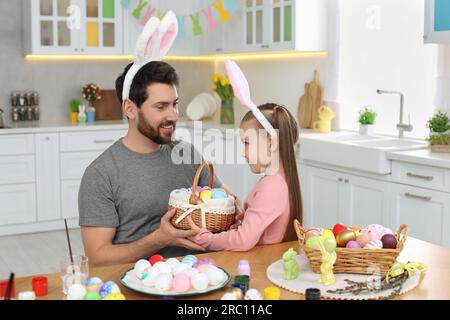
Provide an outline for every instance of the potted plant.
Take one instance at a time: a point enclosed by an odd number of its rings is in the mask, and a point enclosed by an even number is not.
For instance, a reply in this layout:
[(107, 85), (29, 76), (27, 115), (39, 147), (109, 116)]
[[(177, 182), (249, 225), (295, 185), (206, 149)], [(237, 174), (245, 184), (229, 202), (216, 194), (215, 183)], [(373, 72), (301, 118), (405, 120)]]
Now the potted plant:
[(101, 99), (102, 98), (100, 88), (96, 85), (91, 83), (84, 86), (83, 86), (82, 90), (82, 94), (83, 98), (87, 100), (89, 103), (89, 108), (93, 107), (93, 102), (94, 102)]
[(429, 144), (430, 149), (434, 152), (443, 152), (450, 153), (450, 132), (449, 134), (450, 126), (450, 119), (446, 113), (438, 112), (428, 121), (427, 126), (430, 130), (430, 134), (427, 140)]
[(373, 126), (375, 123), (376, 117), (377, 115), (375, 111), (366, 106), (365, 108), (359, 111), (359, 115), (358, 122), (360, 123), (360, 127), (359, 132), (362, 135), (367, 135), (372, 134), (373, 130)]
[(80, 103), (81, 102), (77, 99), (74, 99), (70, 100), (70, 119), (71, 123), (77, 124), (78, 110)]
[(221, 114), (220, 118), (221, 124), (234, 124), (234, 94), (233, 89), (228, 78), (220, 75), (216, 73), (213, 77), (213, 90), (217, 93), (221, 100)]

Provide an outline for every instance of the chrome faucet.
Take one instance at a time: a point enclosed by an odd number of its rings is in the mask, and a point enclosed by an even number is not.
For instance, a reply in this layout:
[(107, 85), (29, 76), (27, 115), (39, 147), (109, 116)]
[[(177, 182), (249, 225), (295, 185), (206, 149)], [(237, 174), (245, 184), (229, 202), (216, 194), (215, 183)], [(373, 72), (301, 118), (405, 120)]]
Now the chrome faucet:
[(404, 131), (410, 132), (413, 130), (413, 126), (410, 123), (410, 119), (408, 120), (408, 124), (403, 123), (403, 119), (404, 101), (404, 96), (402, 92), (383, 90), (377, 89), (377, 93), (380, 94), (396, 94), (400, 95), (400, 121), (398, 125), (396, 126), (399, 132), (399, 137), (400, 139), (404, 137)]

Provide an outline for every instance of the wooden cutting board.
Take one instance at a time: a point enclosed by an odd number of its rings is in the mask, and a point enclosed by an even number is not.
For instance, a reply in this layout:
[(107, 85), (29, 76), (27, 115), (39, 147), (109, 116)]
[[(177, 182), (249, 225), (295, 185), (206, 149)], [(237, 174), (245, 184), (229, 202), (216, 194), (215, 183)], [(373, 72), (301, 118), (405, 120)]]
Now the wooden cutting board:
[(118, 99), (116, 94), (116, 90), (101, 90), (102, 98), (99, 100), (95, 101), (93, 105), (96, 110), (96, 121), (107, 120), (123, 120), (122, 107)]
[(301, 128), (313, 128), (314, 122), (318, 120), (318, 111), (323, 104), (323, 88), (320, 83), (319, 75), (319, 71), (315, 69), (313, 80), (305, 85), (305, 91), (304, 95), (300, 99), (298, 108), (299, 110), (299, 123)]

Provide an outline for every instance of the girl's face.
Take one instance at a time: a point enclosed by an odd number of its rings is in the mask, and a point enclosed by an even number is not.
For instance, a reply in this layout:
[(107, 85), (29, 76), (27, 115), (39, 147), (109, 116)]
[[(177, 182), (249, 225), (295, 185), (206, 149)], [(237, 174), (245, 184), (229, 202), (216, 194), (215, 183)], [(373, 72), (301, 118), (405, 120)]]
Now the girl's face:
[(260, 127), (256, 119), (251, 119), (251, 120), (243, 122), (240, 127), (241, 142), (244, 144), (243, 155), (249, 165), (252, 172), (255, 173), (263, 173), (267, 167), (271, 164), (271, 140), (265, 130)]

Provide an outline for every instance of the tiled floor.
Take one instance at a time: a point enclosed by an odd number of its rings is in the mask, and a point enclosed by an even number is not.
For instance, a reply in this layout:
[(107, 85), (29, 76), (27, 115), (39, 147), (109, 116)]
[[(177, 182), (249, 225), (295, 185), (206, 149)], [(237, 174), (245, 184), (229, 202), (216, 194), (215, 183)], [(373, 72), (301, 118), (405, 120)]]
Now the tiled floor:
[[(16, 277), (19, 277), (59, 272), (59, 266), (61, 257), (68, 256), (68, 246), (65, 231), (51, 232), (0, 237), (0, 279), (7, 279), (10, 272), (14, 272)], [(74, 229), (70, 231), (71, 244), (74, 255), (84, 253), (81, 237), (80, 229)]]

